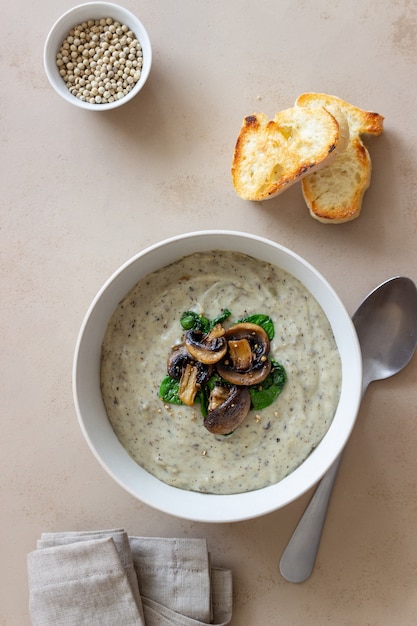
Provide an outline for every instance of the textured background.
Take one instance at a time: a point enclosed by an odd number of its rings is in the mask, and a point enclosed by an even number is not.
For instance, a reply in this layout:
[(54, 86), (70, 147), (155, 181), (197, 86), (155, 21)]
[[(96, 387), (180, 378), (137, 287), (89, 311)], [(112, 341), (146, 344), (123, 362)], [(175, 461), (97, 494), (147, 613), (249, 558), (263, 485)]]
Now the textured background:
[[(233, 568), (235, 595), (233, 626), (287, 625), (414, 625), (417, 611), (417, 498), (416, 359), (400, 376), (370, 387), (347, 450), (331, 506), (314, 574), (304, 585), (292, 585), (279, 577), (278, 559), (311, 494), (264, 518), (236, 524), (212, 526), (177, 520), (143, 506), (115, 485), (94, 459), (84, 441), (75, 416), (71, 388), (72, 357), (78, 330), (91, 300), (108, 276), (133, 254), (163, 238), (188, 231), (215, 228), (236, 229), (269, 237), (301, 254), (324, 274), (352, 313), (369, 290), (392, 275), (405, 274), (417, 281), (416, 240), (416, 103), (417, 3), (401, 0), (383, 4), (374, 0), (330, 1), (265, 0), (261, 2), (129, 0), (123, 4), (135, 12), (147, 27), (153, 45), (154, 65), (145, 89), (133, 102), (113, 112), (96, 114), (76, 109), (59, 98), (48, 84), (42, 65), (43, 44), (51, 24), (73, 4), (67, 0), (24, 0), (3, 4), (0, 49), (1, 236), (1, 414), (0, 625), (28, 626), (26, 557), (42, 531), (77, 530), (123, 526), (130, 534), (208, 538), (214, 563)], [(238, 199), (230, 182), (230, 167), (234, 144), (244, 115), (261, 111), (272, 117), (278, 109), (288, 108), (303, 91), (325, 91), (385, 116), (385, 134), (367, 141), (373, 163), (373, 178), (359, 220), (340, 226), (324, 225), (310, 218), (298, 185), (269, 202), (254, 204)]]

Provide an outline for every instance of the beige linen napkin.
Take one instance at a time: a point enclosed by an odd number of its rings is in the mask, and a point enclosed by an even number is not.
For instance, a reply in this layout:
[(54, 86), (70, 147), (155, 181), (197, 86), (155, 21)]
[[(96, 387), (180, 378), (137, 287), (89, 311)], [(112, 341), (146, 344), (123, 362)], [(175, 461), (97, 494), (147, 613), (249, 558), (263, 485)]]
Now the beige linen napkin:
[[(202, 539), (173, 539), (138, 537), (130, 537), (129, 540), (143, 605), (147, 625), (171, 625), (214, 624), (221, 626), (229, 623), (231, 619), (232, 597), (232, 578), (230, 570), (211, 567), (206, 541)], [(150, 617), (155, 609), (155, 603), (159, 605), (159, 612), (165, 617), (165, 621), (151, 621)], [(184, 616), (182, 621), (178, 621), (178, 615)], [(161, 607), (167, 609), (162, 611)]]
[(37, 544), (37, 549), (28, 555), (28, 570), (30, 613), (34, 626), (138, 626), (197, 626), (207, 624), (225, 626), (231, 621), (232, 605), (232, 579), (230, 570), (210, 567), (206, 541), (202, 539), (170, 539), (127, 536), (122, 528), (113, 530), (58, 533), (44, 533)]

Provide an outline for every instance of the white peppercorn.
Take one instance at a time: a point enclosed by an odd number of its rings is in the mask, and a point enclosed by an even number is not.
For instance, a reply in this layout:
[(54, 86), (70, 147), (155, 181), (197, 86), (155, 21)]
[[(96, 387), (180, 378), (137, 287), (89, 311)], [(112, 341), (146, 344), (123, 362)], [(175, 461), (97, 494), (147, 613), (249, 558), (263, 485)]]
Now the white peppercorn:
[(121, 99), (130, 92), (141, 76), (142, 60), (142, 48), (140, 43), (127, 25), (108, 17), (96, 20), (89, 20), (75, 26), (68, 34), (57, 53), (56, 62), (59, 72), (68, 88), (73, 95), (83, 101), (99, 105)]

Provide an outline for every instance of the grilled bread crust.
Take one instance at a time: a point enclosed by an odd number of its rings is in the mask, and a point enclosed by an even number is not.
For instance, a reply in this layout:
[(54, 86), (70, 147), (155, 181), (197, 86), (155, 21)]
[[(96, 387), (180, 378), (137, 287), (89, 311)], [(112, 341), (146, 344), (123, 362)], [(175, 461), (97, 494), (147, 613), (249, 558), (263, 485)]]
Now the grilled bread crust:
[(260, 201), (275, 197), (291, 185), (332, 162), (340, 152), (344, 151), (349, 139), (349, 128), (345, 115), (335, 106), (332, 112), (320, 104), (316, 106), (295, 106), (277, 113), (271, 121), (264, 113), (250, 115), (244, 118), (234, 151), (232, 166), (232, 181), (237, 194), (245, 200)]
[(362, 110), (335, 96), (318, 93), (304, 93), (296, 99), (296, 106), (317, 108), (320, 104), (330, 111), (335, 107), (345, 115), (349, 126), (349, 141), (347, 147), (325, 168), (305, 177), (302, 181), (302, 189), (304, 198), (312, 217), (324, 223), (340, 224), (357, 218), (360, 214), (364, 195), (370, 184), (372, 168), (371, 159), (368, 151), (362, 140), (360, 135), (380, 135), (383, 131), (383, 124), (384, 118), (379, 114)]

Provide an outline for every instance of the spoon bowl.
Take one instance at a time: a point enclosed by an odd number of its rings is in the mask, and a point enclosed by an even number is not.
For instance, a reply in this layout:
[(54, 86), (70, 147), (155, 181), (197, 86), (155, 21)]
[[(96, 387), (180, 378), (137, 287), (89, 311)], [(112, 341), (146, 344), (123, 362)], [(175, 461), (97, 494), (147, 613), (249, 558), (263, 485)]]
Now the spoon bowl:
[[(361, 348), (363, 365), (362, 396), (371, 382), (388, 378), (401, 371), (410, 361), (416, 349), (417, 343), (417, 287), (411, 279), (397, 276), (386, 281), (370, 292), (352, 317)], [(342, 456), (341, 454), (324, 476), (315, 491), (288, 544), (282, 555), (280, 563), (280, 571), (283, 577), (290, 582), (299, 583), (305, 581), (312, 572), (320, 542), (328, 505)]]
[(417, 340), (417, 288), (412, 280), (406, 277), (395, 277), (386, 281), (373, 290), (362, 303), (352, 317), (361, 347), (363, 363), (363, 385), (362, 389), (364, 394), (370, 382), (387, 378), (401, 371), (410, 361), (416, 348)]

